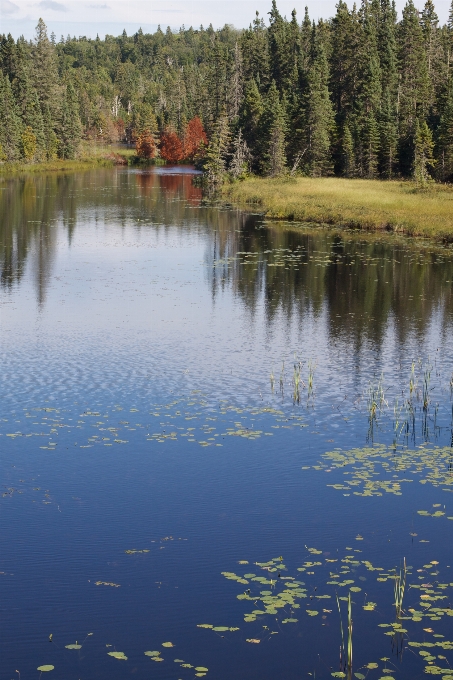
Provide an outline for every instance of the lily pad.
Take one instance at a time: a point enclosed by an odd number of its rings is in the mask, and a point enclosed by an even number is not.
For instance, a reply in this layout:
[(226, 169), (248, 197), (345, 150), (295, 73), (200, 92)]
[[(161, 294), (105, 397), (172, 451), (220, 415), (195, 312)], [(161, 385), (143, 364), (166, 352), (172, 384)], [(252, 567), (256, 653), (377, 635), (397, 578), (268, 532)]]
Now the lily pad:
[(160, 652), (158, 651), (146, 651), (143, 653), (147, 656), (152, 657), (160, 656)]
[(165, 642), (161, 644), (163, 645), (161, 646), (168, 648), (174, 647), (173, 643), (171, 642)]
[(205, 673), (208, 672), (208, 668), (199, 666), (200, 667), (195, 667), (195, 669), (197, 672), (201, 672)]
[(65, 646), (66, 649), (78, 649), (76, 650), (83, 648), (81, 647), (83, 646), (76, 643), (74, 644), (70, 644)]
[(127, 660), (127, 658), (124, 653), (125, 652), (119, 652), (113, 651), (115, 652), (108, 652), (108, 655), (112, 656), (114, 658), (121, 660)]
[(37, 670), (41, 672), (48, 672), (54, 670), (54, 666), (52, 665), (43, 665), (37, 668)]

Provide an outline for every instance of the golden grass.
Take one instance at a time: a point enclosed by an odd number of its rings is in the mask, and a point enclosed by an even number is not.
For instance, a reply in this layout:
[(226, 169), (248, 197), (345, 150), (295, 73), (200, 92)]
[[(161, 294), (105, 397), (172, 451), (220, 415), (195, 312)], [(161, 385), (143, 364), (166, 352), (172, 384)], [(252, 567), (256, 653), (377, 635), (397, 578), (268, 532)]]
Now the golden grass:
[(364, 180), (351, 180), (340, 178), (305, 178), (273, 179), (251, 178), (223, 187), (223, 194), (233, 202), (250, 208), (254, 206), (268, 217), (373, 230), (385, 230), (423, 237), (433, 237), (453, 241), (453, 189), (443, 185), (431, 185), (426, 189), (419, 189), (411, 182)]

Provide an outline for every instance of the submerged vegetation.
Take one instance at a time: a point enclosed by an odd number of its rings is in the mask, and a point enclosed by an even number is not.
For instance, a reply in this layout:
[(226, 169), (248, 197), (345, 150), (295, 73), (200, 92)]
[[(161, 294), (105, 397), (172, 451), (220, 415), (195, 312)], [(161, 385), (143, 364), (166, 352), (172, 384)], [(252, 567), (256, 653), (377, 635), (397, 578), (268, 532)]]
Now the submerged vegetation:
[(446, 186), (435, 185), (425, 190), (417, 190), (410, 182), (381, 182), (365, 180), (347, 180), (339, 178), (312, 179), (308, 178), (295, 178), (291, 180), (251, 178), (242, 182), (224, 185), (223, 195), (234, 203), (249, 209), (259, 210), (268, 218), (288, 219), (301, 222), (367, 230), (384, 230), (422, 237), (430, 237), (453, 242), (453, 190)]

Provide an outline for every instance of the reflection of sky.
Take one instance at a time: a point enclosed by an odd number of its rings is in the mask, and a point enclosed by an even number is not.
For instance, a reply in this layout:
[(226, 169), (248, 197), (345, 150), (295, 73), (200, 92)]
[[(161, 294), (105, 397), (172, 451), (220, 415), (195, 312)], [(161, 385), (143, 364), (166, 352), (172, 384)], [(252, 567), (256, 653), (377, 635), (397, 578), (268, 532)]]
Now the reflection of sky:
[[(102, 37), (107, 33), (117, 35), (125, 28), (129, 34), (134, 33), (141, 26), (144, 31), (154, 31), (159, 24), (177, 29), (181, 26), (208, 26), (211, 22), (216, 28), (225, 24), (232, 24), (239, 28), (248, 26), (253, 19), (257, 9), (266, 19), (271, 5), (270, 0), (231, 0), (227, 3), (198, 0), (185, 1), (175, 0), (165, 3), (146, 0), (132, 0), (126, 3), (115, 0), (99, 0), (80, 2), (76, 0), (43, 0), (32, 4), (26, 0), (0, 0), (0, 31), (5, 32), (11, 31), (16, 38), (23, 33), (27, 39), (33, 37), (37, 20), (42, 15), (50, 30), (58, 34), (84, 35), (95, 38), (97, 32)], [(336, 0), (320, 0), (316, 3), (308, 3), (310, 15), (314, 19), (331, 17), (335, 12)], [(437, 0), (436, 8), (442, 24), (448, 20), (449, 3), (445, 0)], [(289, 18), (295, 3), (291, 0), (279, 0), (278, 6), (281, 13)], [(301, 19), (303, 5), (295, 4)], [(400, 13), (404, 3), (400, 0), (396, 4)], [(415, 2), (417, 8), (422, 9), (424, 2)]]
[[(270, 372), (278, 385), (282, 359), (286, 362), (285, 384), (290, 383), (295, 355), (303, 362), (302, 379), (307, 382), (308, 360), (317, 361), (316, 383), (323, 400), (348, 398), (348, 404), (363, 393), (370, 379), (384, 371), (387, 385), (397, 393), (399, 377), (395, 379), (395, 371), (401, 369), (405, 381), (413, 358), (439, 357), (439, 365), (444, 364), (442, 381), (447, 385), (451, 372), (451, 334), (445, 333), (445, 318), (440, 307), (432, 306), (423, 333), (408, 332), (398, 341), (398, 320), (390, 313), (378, 338), (364, 332), (360, 342), (354, 341), (355, 320), (348, 331), (335, 331), (336, 310), (329, 308), (328, 287), (321, 296), (319, 309), (314, 309), (308, 282), (294, 289), (289, 282), (286, 287), (287, 302), (278, 305), (270, 317), (268, 309), (265, 274), (250, 292), (246, 278), (253, 270), (237, 263), (219, 273), (213, 266), (213, 259), (224, 258), (220, 241), (229, 239), (229, 252), (234, 255), (241, 223), (235, 213), (199, 210), (192, 204), (189, 213), (177, 213), (184, 201), (177, 197), (177, 178), (167, 177), (163, 195), (152, 174), (136, 175), (136, 182), (130, 172), (128, 182), (117, 194), (99, 196), (96, 206), (80, 191), (80, 205), (70, 239), (62, 220), (50, 230), (49, 240), (38, 248), (38, 238), (25, 261), (23, 278), (2, 295), (2, 353), (7, 360), (2, 376), (4, 398), (16, 401), (47, 398), (62, 400), (101, 398), (109, 402), (126, 398), (166, 399), (170, 393), (185, 394), (191, 389), (203, 389), (216, 398), (225, 398), (256, 404), (269, 397)], [(154, 201), (152, 209), (162, 217), (159, 206), (163, 204), (166, 195), (166, 227), (146, 219), (146, 204), (139, 199)], [(126, 209), (135, 210), (145, 218), (140, 221), (132, 219)], [(298, 295), (307, 295), (306, 306), (299, 305)], [(215, 227), (216, 213), (226, 220)], [(220, 231), (229, 224), (229, 237)], [(358, 280), (357, 287), (365, 285), (366, 278)], [(313, 277), (321, 273), (321, 269), (313, 269)], [(175, 223), (169, 226), (173, 210)], [(121, 208), (114, 201), (123, 201)]]

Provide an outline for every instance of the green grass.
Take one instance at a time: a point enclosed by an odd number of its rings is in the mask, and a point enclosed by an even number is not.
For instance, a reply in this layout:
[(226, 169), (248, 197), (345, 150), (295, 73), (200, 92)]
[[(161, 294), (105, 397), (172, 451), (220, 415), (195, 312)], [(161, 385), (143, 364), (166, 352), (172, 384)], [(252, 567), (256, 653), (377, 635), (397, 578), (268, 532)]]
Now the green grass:
[(112, 167), (119, 164), (131, 164), (135, 156), (135, 149), (129, 149), (115, 145), (99, 145), (87, 142), (82, 142), (77, 160), (56, 160), (37, 163), (6, 163), (0, 164), (0, 176), (14, 176), (19, 174), (28, 173), (54, 172), (61, 171), (72, 172), (92, 169), (98, 167)]
[(453, 242), (453, 188), (443, 185), (430, 185), (425, 189), (419, 189), (413, 182), (365, 180), (351, 180), (340, 178), (301, 178), (275, 179), (252, 178), (224, 186), (223, 195), (234, 203), (261, 211), (269, 218), (284, 219), (368, 230), (385, 230), (423, 237), (433, 237)]

